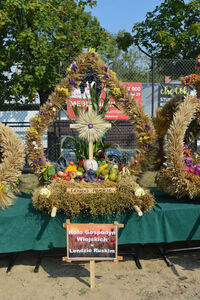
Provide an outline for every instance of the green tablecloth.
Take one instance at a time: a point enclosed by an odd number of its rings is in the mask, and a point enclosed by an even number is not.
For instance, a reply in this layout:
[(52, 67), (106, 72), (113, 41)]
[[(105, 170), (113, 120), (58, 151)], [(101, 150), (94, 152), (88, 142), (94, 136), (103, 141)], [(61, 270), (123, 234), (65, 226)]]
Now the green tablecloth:
[[(119, 244), (144, 243), (155, 243), (179, 241), (192, 240), (200, 240), (200, 202), (188, 200), (176, 200), (176, 198), (171, 197), (155, 188), (152, 188), (151, 191), (155, 196), (157, 202), (154, 208), (149, 212), (140, 217), (135, 212), (127, 214), (123, 214), (117, 217), (107, 218), (102, 217), (96, 220), (92, 220), (84, 216), (79, 216), (70, 222), (86, 223), (90, 222), (99, 223), (111, 223), (115, 221), (124, 224), (124, 229), (119, 229)], [(54, 218), (37, 211), (33, 208), (31, 200), (31, 195), (27, 194), (22, 194), (15, 198), (15, 204), (3, 211), (0, 211), (0, 253), (31, 250), (45, 250), (62, 247), (66, 247), (66, 239), (65, 230), (62, 225), (68, 217), (63, 214), (59, 214)]]

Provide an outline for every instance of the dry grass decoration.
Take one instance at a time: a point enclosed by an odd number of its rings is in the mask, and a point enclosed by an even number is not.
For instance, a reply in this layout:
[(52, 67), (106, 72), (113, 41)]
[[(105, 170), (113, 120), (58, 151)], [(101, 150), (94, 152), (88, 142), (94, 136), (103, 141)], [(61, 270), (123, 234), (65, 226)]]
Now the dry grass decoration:
[(160, 169), (163, 165), (166, 159), (166, 139), (166, 135), (172, 121), (174, 115), (178, 109), (180, 104), (183, 102), (182, 97), (183, 96), (177, 95), (176, 95), (164, 104), (164, 106), (157, 108), (156, 113), (156, 117), (153, 118), (153, 124), (155, 129), (157, 140), (156, 142), (155, 153), (153, 164), (155, 170), (160, 170)]
[[(124, 112), (129, 116), (134, 128), (134, 133), (138, 141), (138, 146), (137, 155), (131, 161), (129, 168), (129, 173), (138, 176), (145, 170), (148, 160), (150, 160), (152, 151), (155, 141), (155, 136), (153, 126), (151, 120), (141, 107), (132, 97), (125, 86), (117, 80), (116, 75), (113, 71), (106, 66), (94, 49), (89, 49), (88, 51), (81, 53), (74, 64), (67, 70), (68, 74), (56, 87), (46, 103), (40, 107), (40, 111), (30, 122), (30, 127), (27, 131), (26, 136), (26, 150), (28, 154), (30, 163), (39, 179), (42, 186), (33, 195), (33, 203), (34, 207), (42, 211), (50, 213), (54, 207), (63, 212), (70, 215), (76, 214), (82, 212), (95, 216), (99, 214), (106, 214), (119, 213), (133, 210), (135, 205), (144, 212), (150, 210), (154, 204), (154, 198), (150, 193), (139, 186), (130, 176), (122, 179), (120, 182), (104, 182), (103, 186), (116, 187), (117, 193), (108, 193), (83, 194), (71, 194), (65, 191), (70, 187), (77, 188), (89, 187), (90, 183), (81, 182), (81, 183), (66, 181), (58, 179), (51, 182), (48, 186), (44, 186), (43, 175), (44, 170), (50, 167), (50, 163), (45, 156), (42, 144), (43, 133), (54, 119), (56, 114), (69, 99), (73, 89), (78, 87), (85, 74), (89, 65), (98, 75), (105, 88), (109, 89), (118, 106), (123, 108)], [(92, 187), (103, 187), (101, 183), (92, 183)], [(79, 122), (85, 122), (84, 114)]]
[(183, 148), (185, 133), (189, 126), (191, 122), (195, 119), (200, 120), (200, 56), (198, 56), (196, 66), (197, 74), (193, 74), (180, 78), (183, 84), (187, 86), (191, 84), (196, 88), (197, 92), (197, 97), (189, 95), (185, 97), (184, 103), (179, 104), (178, 109), (174, 115), (173, 120), (168, 131), (168, 145), (166, 159), (166, 168), (162, 168), (156, 178), (156, 182), (159, 187), (171, 195), (176, 195), (179, 199), (185, 196), (189, 196), (190, 199), (199, 198), (200, 192), (200, 177), (190, 172), (185, 172), (185, 166), (183, 160)]
[(5, 126), (0, 122), (0, 209), (3, 209), (13, 204), (13, 199), (14, 195), (13, 193), (16, 189), (18, 182), (18, 178), (21, 173), (21, 170), (24, 164), (24, 148), (20, 138), (18, 136), (10, 127)]

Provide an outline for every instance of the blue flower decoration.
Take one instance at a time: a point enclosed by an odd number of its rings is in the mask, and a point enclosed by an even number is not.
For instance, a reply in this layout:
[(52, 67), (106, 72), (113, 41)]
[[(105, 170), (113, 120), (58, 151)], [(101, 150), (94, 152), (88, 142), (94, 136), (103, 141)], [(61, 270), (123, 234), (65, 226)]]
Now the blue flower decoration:
[(105, 73), (106, 72), (108, 71), (108, 67), (104, 66)]
[(39, 115), (43, 115), (43, 111), (39, 111)]
[(75, 72), (76, 71), (78, 67), (74, 64), (72, 64), (72, 68)]
[(125, 104), (131, 101), (127, 99), (125, 100), (124, 101)]
[(103, 76), (104, 79), (108, 79), (109, 78), (109, 74), (108, 76), (107, 74)]
[(89, 123), (88, 126), (89, 129), (91, 129), (95, 126), (91, 123)]
[(70, 78), (70, 83), (71, 85), (75, 85), (75, 82), (71, 79)]
[(145, 147), (149, 149), (152, 147), (148, 144), (145, 144)]
[(148, 130), (152, 129), (151, 128), (149, 125), (145, 125), (145, 126), (147, 129)]

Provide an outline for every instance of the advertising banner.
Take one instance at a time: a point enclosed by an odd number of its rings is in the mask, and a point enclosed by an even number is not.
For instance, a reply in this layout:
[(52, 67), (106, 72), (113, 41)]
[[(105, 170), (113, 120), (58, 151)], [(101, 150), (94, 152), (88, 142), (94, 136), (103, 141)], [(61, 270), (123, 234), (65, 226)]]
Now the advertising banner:
[(174, 96), (176, 95), (180, 95), (184, 96), (189, 95), (192, 91), (191, 87), (187, 87), (180, 84), (172, 84), (168, 83), (170, 84), (162, 84), (162, 86), (159, 86), (158, 93), (158, 106), (162, 106), (169, 100)]
[[(86, 88), (86, 92), (83, 96), (80, 92), (80, 89), (78, 89), (74, 90), (72, 95), (70, 99), (67, 104), (67, 113), (72, 120), (76, 119), (72, 107), (73, 105), (77, 105), (79, 107), (83, 107), (83, 109), (87, 109), (88, 103), (87, 98), (90, 99), (89, 86)], [(123, 82), (124, 85), (128, 87), (128, 89), (136, 101), (138, 101), (141, 106), (142, 104), (142, 83), (136, 82)], [(117, 108), (111, 105), (106, 115), (105, 119), (114, 120), (127, 120), (130, 118), (126, 115), (125, 115), (121, 107)], [(105, 96), (105, 92), (106, 91), (102, 92), (102, 101), (100, 101), (100, 107), (104, 106), (103, 105), (103, 100)], [(112, 98), (111, 97), (109, 104), (115, 103), (114, 99)]]

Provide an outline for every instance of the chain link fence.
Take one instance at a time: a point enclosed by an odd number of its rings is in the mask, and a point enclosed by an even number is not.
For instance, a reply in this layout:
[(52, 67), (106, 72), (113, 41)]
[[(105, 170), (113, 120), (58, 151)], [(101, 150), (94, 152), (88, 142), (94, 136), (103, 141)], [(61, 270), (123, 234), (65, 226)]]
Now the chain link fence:
[[(134, 65), (124, 64), (125, 65), (116, 64), (110, 67), (116, 72), (118, 78), (121, 82), (132, 83), (137, 83), (135, 90), (132, 90), (132, 95), (140, 100), (146, 113), (150, 115), (155, 115), (156, 107), (161, 106), (175, 94), (180, 94), (184, 96), (189, 93), (194, 93), (194, 90), (190, 87), (184, 88), (179, 81), (179, 77), (194, 73), (196, 60), (192, 59), (191, 60), (169, 59), (159, 59), (144, 57)], [(30, 125), (29, 121), (39, 110), (39, 104), (23, 105), (5, 104), (0, 109), (0, 120), (3, 124), (11, 127), (18, 133), (24, 144), (25, 144), (25, 132)], [(62, 112), (57, 114), (57, 118), (54, 123), (50, 124), (48, 131), (44, 134), (43, 147), (47, 150), (49, 159), (56, 161), (60, 155), (62, 151), (60, 144), (61, 139), (67, 135), (76, 136), (76, 132), (69, 129), (69, 119), (68, 121)], [(132, 155), (131, 151), (135, 148), (136, 144), (132, 126), (128, 120), (122, 120), (117, 122), (118, 129), (112, 128), (107, 135), (107, 142), (116, 146), (121, 150), (125, 150)], [(139, 92), (138, 87), (142, 87)], [(64, 110), (67, 109), (65, 104)], [(134, 85), (132, 85), (132, 89), (134, 89)]]

